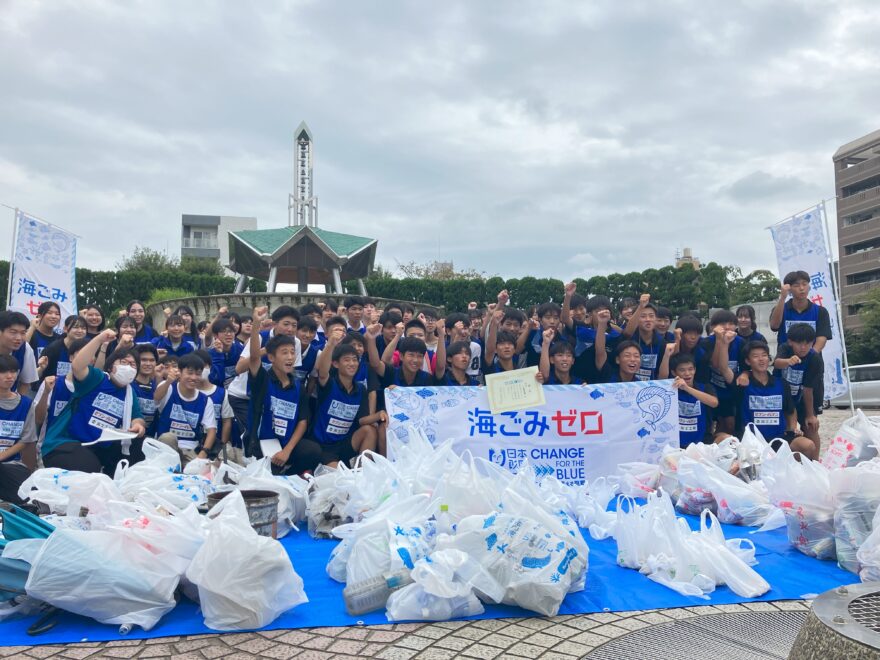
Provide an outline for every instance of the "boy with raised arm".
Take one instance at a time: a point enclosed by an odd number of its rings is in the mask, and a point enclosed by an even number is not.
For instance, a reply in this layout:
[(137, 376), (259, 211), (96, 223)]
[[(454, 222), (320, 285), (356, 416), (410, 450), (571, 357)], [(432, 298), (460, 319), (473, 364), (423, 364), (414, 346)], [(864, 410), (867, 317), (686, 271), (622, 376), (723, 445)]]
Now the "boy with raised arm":
[(641, 354), (641, 360), (642, 364), (638, 376), (638, 380), (655, 380), (659, 378), (665, 378), (668, 374), (668, 367), (666, 374), (660, 374), (660, 366), (666, 352), (666, 340), (656, 332), (656, 306), (651, 303), (649, 294), (642, 294), (637, 308), (627, 322), (623, 332), (624, 337), (630, 338), (638, 344)]
[[(815, 329), (816, 339), (813, 348), (821, 353), (827, 341), (832, 338), (830, 316), (827, 309), (814, 303), (808, 298), (810, 289), (810, 275), (804, 271), (794, 271), (787, 274), (783, 281), (778, 301), (771, 314), (769, 323), (771, 330), (776, 331), (778, 345), (781, 346), (786, 343), (788, 330), (794, 323), (805, 323)], [(788, 294), (792, 296), (788, 301)]]
[(694, 443), (712, 444), (712, 410), (718, 406), (718, 400), (713, 385), (695, 382), (696, 364), (693, 354), (688, 353), (679, 353), (670, 358), (670, 369), (674, 377), (673, 388), (678, 390), (680, 447), (685, 447)]
[[(397, 342), (396, 347), (400, 357), (400, 367), (394, 367), (381, 360), (376, 347), (376, 338), (382, 331), (381, 325), (377, 323), (370, 326), (365, 335), (370, 366), (376, 374), (385, 388), (392, 386), (412, 387), (417, 386), (421, 387), (433, 385), (433, 375), (423, 369), (425, 354), (427, 349), (423, 340), (410, 337), (404, 337)], [(394, 345), (390, 344), (386, 349), (386, 354)]]
[(565, 384), (563, 385), (573, 384), (578, 385), (583, 384), (583, 380), (571, 374), (574, 358), (573, 352), (569, 343), (564, 341), (552, 342), (556, 331), (548, 328), (543, 335), (539, 368), (542, 378), (543, 384), (548, 385)]
[(816, 394), (821, 391), (824, 374), (824, 365), (822, 357), (813, 347), (816, 337), (815, 330), (807, 324), (797, 323), (790, 326), (787, 333), (787, 343), (779, 346), (777, 355), (773, 363), (775, 376), (782, 377), (789, 386), (796, 406), (799, 425), (805, 436), (815, 443), (817, 452), (820, 448), (819, 425), (818, 415), (821, 411), (822, 400)]

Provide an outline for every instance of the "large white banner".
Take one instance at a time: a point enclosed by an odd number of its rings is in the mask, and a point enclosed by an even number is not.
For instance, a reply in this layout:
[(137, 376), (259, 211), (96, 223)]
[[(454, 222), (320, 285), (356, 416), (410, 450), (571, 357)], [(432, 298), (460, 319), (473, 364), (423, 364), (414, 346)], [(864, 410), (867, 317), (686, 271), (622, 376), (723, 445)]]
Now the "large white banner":
[(771, 227), (781, 280), (789, 272), (800, 270), (805, 271), (810, 275), (810, 300), (815, 304), (826, 308), (830, 316), (832, 335), (822, 352), (825, 368), (825, 398), (830, 399), (846, 393), (849, 388), (844, 368), (842, 344), (838, 313), (838, 304), (829, 267), (830, 254), (823, 222), (821, 206), (817, 206)]
[(404, 442), (411, 427), (422, 429), (434, 445), (453, 439), (456, 452), (470, 450), (475, 457), (482, 457), (514, 472), (527, 460), (540, 473), (553, 474), (565, 483), (575, 484), (616, 473), (618, 464), (633, 461), (658, 463), (664, 446), (679, 446), (677, 392), (671, 388), (672, 380), (582, 386), (568, 385), (545, 386), (546, 404), (540, 408), (491, 415), (485, 387), (450, 387), (394, 388), (384, 392), (391, 430)]
[(31, 318), (35, 317), (40, 304), (47, 301), (55, 302), (60, 306), (62, 323), (65, 317), (77, 313), (75, 272), (76, 256), (76, 236), (57, 227), (16, 210), (16, 235), (9, 278), (8, 309), (23, 312)]

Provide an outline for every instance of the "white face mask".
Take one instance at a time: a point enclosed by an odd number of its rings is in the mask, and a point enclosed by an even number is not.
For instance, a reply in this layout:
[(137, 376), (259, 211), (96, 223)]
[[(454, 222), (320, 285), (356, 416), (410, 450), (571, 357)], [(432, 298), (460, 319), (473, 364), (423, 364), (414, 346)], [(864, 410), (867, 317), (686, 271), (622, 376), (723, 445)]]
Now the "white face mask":
[(211, 370), (209, 367), (205, 367), (202, 371), (201, 375), (202, 379), (207, 381), (209, 379)]
[(113, 379), (118, 386), (127, 386), (133, 381), (138, 371), (133, 367), (127, 364), (117, 364), (112, 375)]

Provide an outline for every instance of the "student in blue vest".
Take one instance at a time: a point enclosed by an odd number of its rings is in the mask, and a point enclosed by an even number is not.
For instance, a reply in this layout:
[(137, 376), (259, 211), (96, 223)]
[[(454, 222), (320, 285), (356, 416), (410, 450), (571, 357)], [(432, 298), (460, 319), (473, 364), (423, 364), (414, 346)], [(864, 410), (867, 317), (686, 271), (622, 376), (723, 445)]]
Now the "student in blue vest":
[(302, 348), (300, 364), (297, 366), (294, 374), (297, 379), (305, 385), (309, 386), (309, 379), (314, 371), (316, 360), (321, 349), (317, 347), (314, 340), (317, 334), (318, 324), (315, 320), (312, 315), (304, 316), (301, 315), (297, 329), (296, 334)]
[(574, 351), (575, 359), (573, 370), (574, 375), (586, 382), (598, 382), (600, 375), (596, 367), (596, 340), (599, 326), (601, 321), (603, 332), (603, 338), (606, 354), (610, 355), (614, 352), (617, 342), (622, 341), (622, 330), (612, 322), (613, 314), (613, 307), (611, 301), (605, 296), (598, 295), (590, 298), (586, 304), (586, 325), (575, 325), (575, 347)]
[(815, 443), (818, 454), (820, 445), (818, 416), (822, 411), (822, 400), (815, 395), (821, 390), (824, 374), (824, 363), (821, 355), (813, 347), (816, 337), (815, 330), (807, 324), (793, 324), (788, 330), (786, 344), (780, 345), (774, 363), (774, 373), (777, 377), (781, 376), (789, 386), (796, 406), (799, 425), (805, 436)]
[(518, 335), (500, 328), (506, 311), (497, 307), (490, 314), (488, 318), (485, 345), (483, 371), (487, 375), (517, 369), (519, 360), (516, 350)]
[[(207, 396), (214, 409), (217, 432), (215, 441), (212, 447), (208, 452), (208, 458), (215, 459), (219, 454), (225, 445), (227, 452), (227, 459), (240, 464), (244, 464), (243, 455), (243, 445), (241, 441), (241, 431), (237, 429), (237, 435), (233, 430), (236, 425), (231, 407), (225, 389), (216, 385), (210, 381), (211, 367), (209, 366), (211, 357), (207, 350), (201, 349), (193, 353), (203, 360), (205, 366), (202, 371), (201, 377), (197, 388)], [(233, 445), (231, 440), (238, 439), (237, 445)]]
[(17, 381), (13, 386), (13, 390), (25, 393), (29, 392), (32, 384), (38, 381), (37, 365), (33, 349), (26, 341), (26, 334), (30, 325), (28, 318), (23, 313), (7, 310), (0, 312), (0, 355), (11, 355), (17, 362), (19, 366)]
[[(249, 341), (250, 336), (253, 329), (253, 320), (251, 314), (248, 314), (239, 316), (238, 325), (239, 323), (235, 341), (242, 349)], [(235, 313), (230, 316), (234, 319)]]
[[(747, 343), (736, 331), (737, 324), (735, 315), (727, 310), (719, 310), (712, 314), (709, 322), (710, 336), (701, 340), (700, 347), (708, 363), (708, 380), (715, 388), (720, 403), (714, 412), (717, 433), (733, 434), (736, 421), (736, 395), (734, 387), (727, 382), (722, 367), (727, 366), (737, 376), (745, 366), (742, 361), (744, 348)], [(727, 341), (723, 344), (718, 341), (718, 336), (724, 336)]]
[[(797, 425), (797, 414), (789, 386), (783, 379), (774, 377), (770, 372), (770, 355), (768, 346), (761, 342), (749, 342), (744, 349), (745, 362), (748, 368), (740, 382), (748, 378), (744, 385), (736, 384), (736, 422), (735, 435), (741, 437), (746, 426), (752, 422), (769, 442), (777, 440), (788, 442), (793, 452), (799, 452), (808, 458), (815, 460), (819, 455), (812, 441), (796, 433)], [(726, 348), (732, 343), (735, 332), (721, 332), (716, 335), (718, 340)], [(721, 367), (727, 383), (732, 385), (735, 381), (734, 371), (725, 362)]]
[(737, 327), (737, 334), (747, 341), (762, 341), (767, 343), (766, 339), (761, 333), (757, 331), (756, 314), (754, 307), (750, 305), (742, 305), (736, 309)]
[(235, 329), (232, 321), (226, 318), (222, 318), (213, 322), (211, 326), (212, 345), (208, 352), (210, 359), (210, 382), (220, 387), (226, 387), (236, 377), (236, 366), (241, 355), (243, 347), (235, 344)]
[(192, 352), (178, 359), (178, 371), (171, 371), (163, 382), (157, 386), (154, 396), (157, 408), (154, 431), (158, 440), (178, 451), (181, 458), (181, 468), (194, 458), (207, 458), (212, 451), (217, 437), (217, 423), (213, 403), (206, 394), (199, 389), (204, 369), (208, 366), (200, 356)]
[(37, 363), (37, 373), (40, 381), (47, 377), (57, 375), (64, 376), (70, 371), (71, 359), (69, 348), (74, 341), (86, 337), (86, 324), (84, 319), (77, 315), (70, 315), (65, 319), (64, 328), (64, 334), (57, 340), (46, 347)]
[(184, 305), (180, 305), (172, 311), (172, 316), (177, 316), (181, 318), (185, 327), (183, 336), (183, 340), (190, 345), (192, 350), (196, 350), (202, 348), (203, 343), (194, 315), (193, 310), (188, 306)]
[(461, 340), (453, 342), (446, 346), (445, 337), (446, 332), (444, 323), (437, 323), (438, 343), (436, 357), (435, 384), (439, 386), (478, 386), (479, 382), (476, 378), (468, 374), (467, 370), (471, 360), (471, 351), (470, 340)]
[(660, 375), (660, 367), (665, 353), (666, 341), (656, 330), (656, 319), (657, 307), (650, 301), (650, 294), (642, 294), (637, 308), (628, 321), (623, 331), (623, 336), (636, 342), (640, 348), (642, 364), (636, 379), (641, 380), (655, 380), (659, 378), (666, 378), (669, 373)]
[[(109, 343), (104, 350), (104, 357), (120, 349), (133, 349), (137, 345), (135, 339), (137, 328), (134, 320), (126, 316), (121, 316), (116, 321), (114, 325), (117, 335), (117, 339)], [(100, 369), (103, 365), (103, 360), (99, 360), (96, 364)]]
[(33, 406), (31, 399), (16, 392), (12, 389), (17, 379), (19, 368), (17, 361), (9, 355), (0, 355), (0, 500), (22, 505), (17, 493), (19, 488), (36, 466), (36, 447), (37, 437)]
[(97, 304), (89, 304), (79, 310), (80, 315), (84, 318), (87, 324), (87, 335), (90, 339), (99, 335), (105, 328), (106, 319), (103, 311)]
[(25, 338), (34, 350), (35, 357), (37, 361), (46, 347), (61, 337), (58, 327), (61, 322), (61, 310), (57, 303), (47, 300), (39, 305), (36, 317), (31, 323)]
[(140, 300), (131, 300), (126, 307), (126, 316), (134, 321), (136, 327), (135, 342), (137, 345), (150, 344), (154, 338), (159, 336), (146, 320), (145, 306)]
[(617, 343), (611, 360), (607, 360), (607, 354), (604, 348), (604, 333), (598, 333), (597, 338), (596, 363), (600, 373), (600, 383), (632, 382), (638, 380), (637, 376), (642, 365), (640, 348), (638, 344), (631, 340), (624, 340)]
[(157, 373), (157, 368), (159, 360), (156, 348), (151, 344), (137, 344), (134, 349), (138, 356), (138, 371), (135, 380), (132, 384), (140, 405), (143, 418), (149, 435), (153, 435), (153, 424), (156, 412), (155, 391), (158, 384)]
[(107, 373), (90, 365), (100, 346), (116, 338), (116, 331), (107, 329), (96, 336), (72, 359), (71, 371), (74, 389), (70, 402), (48, 428), (41, 449), (44, 466), (87, 472), (104, 472), (112, 476), (118, 462), (124, 454), (120, 441), (104, 441), (87, 447), (82, 444), (99, 441), (103, 429), (114, 429), (133, 433), (143, 438), (145, 427), (138, 400), (131, 386), (137, 372), (137, 355), (131, 350), (119, 351), (108, 357), (106, 363)]
[[(281, 305), (271, 313), (271, 328), (260, 330), (261, 325), (268, 324), (269, 318), (268, 307), (263, 306), (255, 309), (252, 318), (253, 331), (251, 333), (251, 339), (255, 333), (260, 341), (263, 368), (267, 370), (272, 366), (265, 352), (265, 345), (272, 337), (280, 335), (290, 336), (294, 339), (296, 348), (296, 364), (300, 364), (302, 348), (296, 334), (300, 315), (296, 309), (287, 305)], [(248, 420), (248, 408), (250, 396), (247, 385), (250, 366), (250, 349), (253, 343), (249, 341), (244, 347), (236, 367), (236, 377), (226, 387), (230, 403), (240, 428), (247, 429)]]
[[(322, 451), (318, 444), (305, 438), (310, 416), (310, 399), (305, 387), (294, 375), (297, 355), (294, 338), (287, 335), (276, 335), (265, 343), (266, 355), (270, 362), (270, 367), (267, 371), (261, 364), (259, 338), (252, 334), (249, 355), (249, 372), (248, 383), (251, 396), (248, 425), (249, 440), (247, 454), (259, 457), (263, 455), (258, 441), (277, 439), (282, 449), (270, 456), (273, 472), (279, 474), (292, 473), (299, 474), (314, 470), (321, 461)], [(254, 320), (257, 324), (262, 320), (263, 310), (254, 310)]]
[(717, 407), (718, 401), (714, 387), (708, 383), (700, 383), (695, 380), (697, 371), (694, 356), (688, 353), (679, 353), (670, 358), (670, 370), (674, 377), (673, 388), (678, 390), (680, 447), (685, 447), (694, 443), (712, 444), (713, 440), (713, 421), (712, 410)]
[(166, 319), (166, 336), (160, 336), (153, 339), (152, 344), (157, 348), (158, 354), (162, 357), (167, 354), (173, 355), (179, 358), (195, 350), (192, 341), (187, 341), (185, 336), (186, 324), (183, 318), (173, 314)]
[(376, 374), (385, 389), (392, 386), (409, 387), (421, 387), (433, 385), (434, 381), (433, 375), (424, 369), (424, 362), (427, 349), (424, 340), (409, 337), (404, 337), (395, 344), (390, 344), (386, 349), (386, 355), (392, 347), (396, 349), (400, 357), (400, 367), (394, 367), (382, 361), (376, 347), (376, 338), (382, 331), (381, 325), (377, 323), (369, 327), (365, 336), (366, 340), (370, 366)]
[(344, 306), (346, 310), (347, 330), (353, 330), (365, 334), (366, 328), (363, 320), (364, 312), (364, 299), (359, 296), (349, 296), (344, 301)]
[(530, 319), (529, 332), (526, 336), (521, 335), (517, 348), (518, 352), (525, 352), (526, 358), (526, 366), (538, 366), (540, 361), (541, 345), (543, 338), (543, 332), (548, 329), (557, 330), (560, 324), (561, 312), (561, 306), (555, 303), (550, 302), (539, 305), (536, 309), (537, 323)]
[(570, 384), (579, 385), (583, 384), (583, 380), (573, 375), (571, 371), (574, 363), (573, 349), (567, 341), (553, 341), (556, 331), (549, 328), (543, 332), (539, 370), (544, 385)]
[[(813, 327), (816, 333), (816, 339), (813, 347), (817, 352), (821, 353), (826, 343), (832, 337), (830, 315), (825, 307), (815, 304), (809, 299), (810, 285), (810, 275), (804, 271), (794, 271), (789, 273), (784, 277), (778, 301), (771, 314), (769, 324), (772, 331), (777, 331), (777, 344), (780, 346), (786, 343), (788, 330), (794, 323), (805, 323)], [(790, 293), (792, 299), (787, 299)]]
[[(63, 376), (47, 376), (42, 382), (34, 398), (35, 416), (35, 421), (38, 432), (52, 424), (55, 418), (59, 416), (71, 399), (74, 391), (74, 382), (69, 367)], [(70, 343), (67, 351), (72, 361), (78, 352), (87, 346), (90, 340), (83, 337)], [(95, 363), (92, 357), (91, 364)]]
[(675, 340), (674, 332), (670, 330), (672, 323), (672, 313), (669, 308), (662, 306), (657, 306), (656, 323), (655, 329), (667, 343), (673, 343)]
[[(341, 461), (347, 464), (361, 452), (377, 448), (378, 436), (376, 425), (388, 423), (385, 411), (370, 413), (366, 388), (354, 380), (360, 361), (355, 347), (350, 344), (342, 345), (343, 332), (339, 327), (327, 336), (327, 344), (316, 362), (317, 386), (314, 415), (309, 435), (321, 448), (321, 463), (334, 467)], [(376, 353), (374, 340), (370, 342), (372, 352)]]

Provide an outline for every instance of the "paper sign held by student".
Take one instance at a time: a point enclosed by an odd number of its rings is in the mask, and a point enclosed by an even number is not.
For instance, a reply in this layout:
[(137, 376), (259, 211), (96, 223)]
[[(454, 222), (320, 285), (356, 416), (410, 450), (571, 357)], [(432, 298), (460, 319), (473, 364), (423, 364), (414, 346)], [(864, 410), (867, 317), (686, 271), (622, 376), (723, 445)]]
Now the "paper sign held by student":
[(537, 366), (493, 374), (488, 374), (485, 379), (490, 411), (494, 414), (524, 410), (535, 407), (543, 406), (546, 402), (542, 384), (536, 380)]

